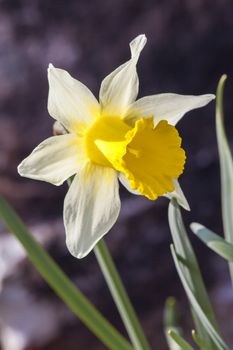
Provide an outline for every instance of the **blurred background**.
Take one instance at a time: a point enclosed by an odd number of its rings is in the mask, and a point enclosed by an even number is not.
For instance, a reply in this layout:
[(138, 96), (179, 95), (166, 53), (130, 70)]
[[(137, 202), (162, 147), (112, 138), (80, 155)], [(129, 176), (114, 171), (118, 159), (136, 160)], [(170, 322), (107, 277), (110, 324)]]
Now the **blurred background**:
[[(115, 68), (129, 58), (129, 42), (141, 32), (147, 35), (148, 43), (143, 51), (138, 66), (140, 82), (140, 96), (165, 92), (184, 94), (196, 94), (215, 93), (218, 80), (223, 73), (229, 74), (225, 94), (225, 113), (227, 133), (232, 144), (233, 136), (232, 118), (233, 114), (233, 6), (232, 0), (165, 0), (161, 1), (145, 0), (114, 0), (104, 1), (66, 0), (0, 0), (0, 190), (23, 217), (36, 237), (46, 248), (77, 285), (120, 331), (125, 331), (100, 272), (93, 253), (81, 261), (70, 256), (66, 248), (62, 218), (63, 199), (67, 190), (67, 185), (59, 187), (19, 177), (16, 169), (18, 164), (40, 142), (51, 135), (53, 122), (47, 111), (48, 86), (46, 68), (51, 61), (55, 66), (65, 69), (88, 86), (97, 97), (101, 80)], [(171, 240), (167, 218), (168, 201), (162, 198), (154, 202), (132, 195), (121, 189), (122, 209), (120, 217), (106, 239), (146, 333), (154, 349), (167, 350), (162, 324), (163, 308), (167, 297), (173, 295), (179, 300), (180, 319), (188, 338), (192, 327), (185, 296), (173, 264), (169, 247)], [(72, 350), (76, 349), (101, 350), (105, 348), (71, 313), (53, 293), (28, 262), (23, 251), (15, 240), (0, 224), (0, 350)], [(219, 176), (219, 165), (215, 131), (215, 104), (211, 102), (207, 107), (188, 113), (178, 126), (187, 155), (186, 169), (180, 180), (192, 211), (183, 213), (187, 227), (193, 221), (201, 222), (217, 232), (222, 233)], [(227, 267), (224, 261), (209, 251), (190, 233), (223, 333), (229, 344), (233, 347), (233, 296)]]

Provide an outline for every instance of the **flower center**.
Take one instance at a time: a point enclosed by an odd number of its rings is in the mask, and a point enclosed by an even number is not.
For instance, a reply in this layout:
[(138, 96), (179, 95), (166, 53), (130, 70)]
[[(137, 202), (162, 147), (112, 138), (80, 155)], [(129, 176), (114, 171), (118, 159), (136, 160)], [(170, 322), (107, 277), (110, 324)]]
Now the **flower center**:
[(98, 142), (102, 142), (106, 143), (113, 142), (117, 144), (125, 140), (125, 136), (127, 132), (131, 129), (127, 124), (118, 117), (100, 117), (87, 131), (85, 135), (85, 143), (86, 153), (89, 160), (96, 164), (104, 166), (112, 167), (111, 163), (100, 150), (98, 146), (97, 147)]
[(185, 153), (181, 147), (181, 139), (176, 128), (164, 120), (160, 121), (154, 128), (154, 118), (141, 118), (131, 127), (118, 117), (100, 117), (87, 131), (84, 136), (86, 153), (90, 161), (96, 164), (104, 166), (111, 167), (125, 175), (129, 182), (131, 188), (137, 190), (143, 195), (150, 199), (154, 200), (158, 197), (174, 190), (173, 180), (178, 178), (183, 171), (185, 160)]
[[(109, 136), (108, 140), (96, 139), (95, 144), (110, 163), (112, 167), (125, 175), (129, 182), (132, 189), (138, 191), (143, 195), (150, 199), (154, 200), (158, 197), (174, 190), (173, 180), (178, 178), (183, 171), (185, 160), (185, 153), (181, 147), (181, 139), (176, 128), (163, 119), (154, 127), (153, 117), (146, 119), (142, 118), (135, 123), (134, 127), (130, 128), (126, 124), (125, 128), (120, 128), (122, 132), (118, 134), (119, 137), (114, 141)], [(122, 121), (119, 122), (124, 124)]]

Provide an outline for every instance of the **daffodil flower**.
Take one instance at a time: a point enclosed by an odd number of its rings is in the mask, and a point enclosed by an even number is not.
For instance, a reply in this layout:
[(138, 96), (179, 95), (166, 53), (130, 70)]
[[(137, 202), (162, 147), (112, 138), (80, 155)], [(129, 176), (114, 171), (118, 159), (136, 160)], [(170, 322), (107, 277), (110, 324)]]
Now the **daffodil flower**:
[(145, 196), (151, 200), (155, 200), (159, 196), (175, 197), (184, 208), (188, 209), (189, 207), (177, 180), (183, 171), (185, 160), (185, 153), (181, 146), (181, 139), (175, 126), (185, 113), (193, 109), (204, 106), (212, 100), (215, 96), (210, 94), (198, 96), (184, 96), (170, 93), (147, 96), (137, 100), (139, 82), (136, 69), (136, 65), (141, 51), (146, 43), (146, 35), (139, 35), (130, 43), (131, 59), (119, 67), (104, 79), (100, 87), (99, 102), (85, 85), (74, 79), (64, 70), (49, 65), (48, 72), (49, 87), (48, 110), (51, 116), (62, 124), (66, 130), (66, 134), (48, 138), (37, 147), (18, 167), (19, 174), (29, 178), (46, 181), (56, 185), (60, 185), (71, 176), (75, 175), (64, 201), (64, 221), (66, 233), (66, 242), (71, 254), (79, 258), (86, 256), (100, 239), (108, 232), (116, 221), (120, 210), (119, 186), (118, 179), (131, 192)]

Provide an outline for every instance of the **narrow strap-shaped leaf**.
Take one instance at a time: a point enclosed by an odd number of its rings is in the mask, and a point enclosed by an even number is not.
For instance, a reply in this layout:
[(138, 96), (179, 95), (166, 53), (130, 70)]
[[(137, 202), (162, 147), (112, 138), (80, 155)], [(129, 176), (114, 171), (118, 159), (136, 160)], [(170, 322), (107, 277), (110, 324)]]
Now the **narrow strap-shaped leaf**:
[(215, 233), (204, 226), (198, 223), (192, 223), (190, 226), (195, 235), (196, 234), (200, 240), (204, 242), (207, 246), (225, 259), (230, 262), (233, 262), (233, 244), (232, 244), (228, 242), (220, 236), (216, 234)]
[(175, 328), (180, 330), (178, 319), (177, 303), (175, 298), (173, 297), (169, 297), (166, 301), (164, 311), (164, 326), (167, 328)]
[(222, 350), (230, 350), (221, 337), (209, 320), (201, 305), (200, 305), (193, 292), (188, 282), (184, 273), (183, 274), (182, 265), (183, 263), (176, 251), (173, 245), (171, 245), (171, 250), (172, 254), (175, 264), (176, 268), (188, 298), (192, 306), (200, 321), (202, 326), (210, 336), (213, 341), (215, 347), (211, 346), (211, 348), (208, 343), (207, 343), (201, 338), (202, 340), (211, 350), (217, 348), (215, 349)]
[[(227, 77), (224, 74), (220, 79), (217, 90), (216, 113), (216, 128), (218, 147), (220, 162), (221, 188), (222, 215), (223, 221), (225, 239), (233, 245), (233, 217), (232, 213), (233, 205), (233, 162), (231, 153), (228, 141), (226, 136), (224, 124), (223, 101), (223, 94), (225, 82)], [(233, 263), (229, 263), (229, 265), (232, 282), (233, 284)]]
[(170, 350), (182, 350), (182, 349), (178, 343), (169, 335), (171, 331), (174, 332), (180, 336), (182, 335), (182, 330), (179, 325), (177, 308), (176, 299), (172, 297), (168, 297), (166, 301), (164, 311), (164, 331), (169, 349)]
[(19, 217), (3, 197), (0, 194), (0, 218), (8, 229), (12, 232), (21, 243), (26, 251), (29, 258), (45, 280), (56, 293), (92, 332), (106, 345), (108, 349), (115, 350), (133, 350), (132, 346), (128, 342), (101, 314), (88, 300), (75, 286), (63, 272), (50, 256), (46, 252), (35, 240), (30, 233), (27, 228)]
[[(185, 278), (188, 282), (192, 291), (214, 328), (218, 329), (217, 323), (215, 317), (207, 292), (203, 281), (198, 263), (187, 234), (185, 229), (180, 211), (179, 206), (175, 200), (172, 200), (169, 205), (169, 223), (172, 236), (176, 251), (183, 263), (180, 267)], [(201, 324), (198, 316), (195, 312), (191, 306), (192, 315), (195, 323), (195, 325), (199, 335), (211, 348), (212, 345), (214, 350), (214, 345), (213, 345), (210, 337)]]
[(180, 347), (177, 349), (188, 350), (194, 350), (194, 348), (183, 338), (177, 333), (175, 331), (171, 330), (169, 331), (168, 332), (168, 336), (172, 338), (171, 339)]
[(203, 342), (201, 338), (200, 338), (195, 330), (192, 331), (192, 336), (195, 342), (199, 347), (202, 350), (210, 350), (208, 346)]

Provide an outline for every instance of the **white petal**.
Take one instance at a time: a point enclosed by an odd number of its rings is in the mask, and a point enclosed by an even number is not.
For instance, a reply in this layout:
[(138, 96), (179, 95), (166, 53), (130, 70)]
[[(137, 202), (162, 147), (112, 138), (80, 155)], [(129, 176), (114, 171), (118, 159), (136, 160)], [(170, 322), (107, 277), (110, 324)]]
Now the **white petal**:
[(190, 211), (190, 207), (180, 186), (178, 181), (177, 180), (173, 180), (173, 182), (175, 189), (174, 191), (166, 194), (165, 197), (169, 198), (170, 199), (175, 198), (180, 206), (181, 206), (186, 210)]
[(73, 134), (68, 134), (64, 135), (56, 136), (47, 139), (38, 145), (28, 157), (22, 161), (18, 168), (19, 175), (29, 178), (49, 182), (55, 185), (61, 185), (64, 181), (77, 172), (85, 159), (85, 157), (82, 140)]
[(134, 190), (130, 187), (130, 183), (129, 182), (123, 173), (119, 173), (118, 177), (122, 185), (131, 193), (137, 195), (141, 195), (141, 194), (138, 190)]
[(184, 115), (186, 113), (191, 110), (202, 107), (206, 105), (215, 98), (215, 95), (210, 94), (197, 96), (187, 95), (181, 95), (169, 93), (164, 94), (160, 94), (151, 96), (147, 96), (140, 99), (130, 106), (127, 114), (126, 119), (134, 121), (143, 117), (145, 118), (149, 117), (154, 116), (155, 125), (162, 120), (167, 120), (171, 125), (175, 125)]
[(66, 240), (67, 246), (71, 254), (78, 258), (83, 258), (89, 253), (96, 244), (111, 228), (117, 219), (120, 209), (120, 204), (117, 174), (116, 171), (110, 168), (98, 166), (88, 163), (78, 175), (76, 175), (66, 196), (64, 204), (64, 220), (66, 232)]
[(119, 67), (115, 70), (103, 80), (101, 85), (100, 92), (100, 101), (103, 115), (107, 115), (110, 116), (114, 115), (121, 116), (126, 112), (127, 108), (131, 103), (135, 101), (138, 93), (138, 87), (139, 83), (136, 68), (136, 66), (140, 53), (145, 45), (147, 40), (145, 35), (139, 35), (130, 43), (131, 55), (131, 59), (127, 62)]
[(88, 88), (83, 84), (77, 80), (71, 77), (67, 71), (53, 67), (50, 63), (48, 70), (49, 91), (48, 102), (48, 110), (50, 115), (64, 125), (67, 130), (71, 132), (78, 132), (84, 123), (88, 125), (98, 116), (100, 107), (97, 100)]

